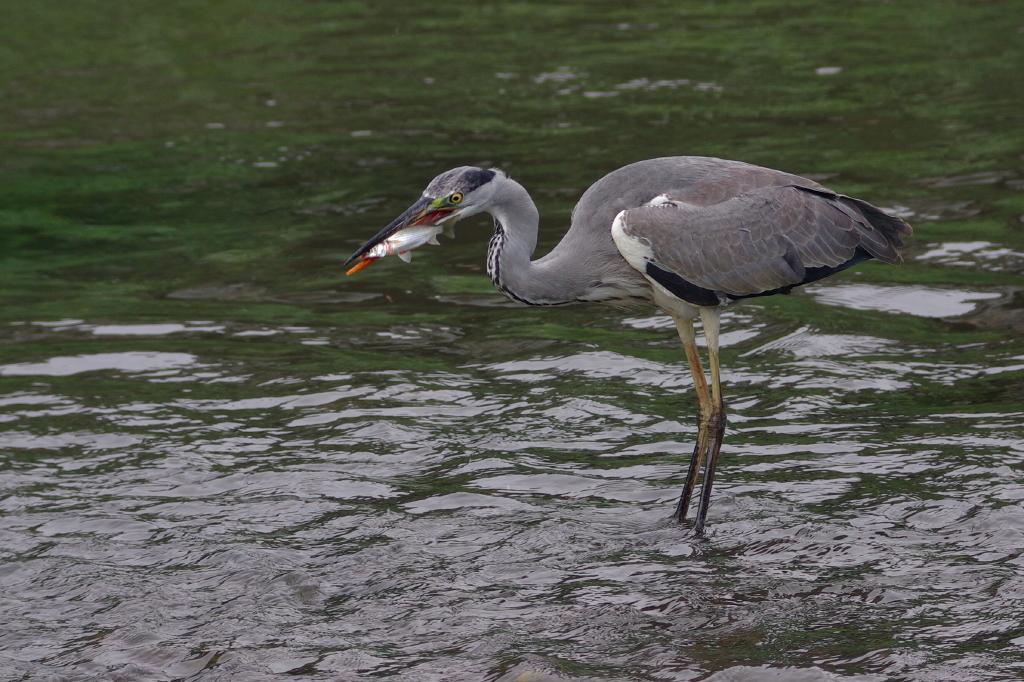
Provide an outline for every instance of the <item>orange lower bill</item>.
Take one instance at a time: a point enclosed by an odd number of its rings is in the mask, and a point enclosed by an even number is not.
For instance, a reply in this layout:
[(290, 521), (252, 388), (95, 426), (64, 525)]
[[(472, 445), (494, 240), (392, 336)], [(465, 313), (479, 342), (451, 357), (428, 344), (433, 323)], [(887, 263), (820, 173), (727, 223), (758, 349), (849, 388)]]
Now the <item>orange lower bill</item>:
[(346, 272), (346, 275), (351, 275), (368, 266), (379, 259), (376, 258), (365, 258), (358, 263)]

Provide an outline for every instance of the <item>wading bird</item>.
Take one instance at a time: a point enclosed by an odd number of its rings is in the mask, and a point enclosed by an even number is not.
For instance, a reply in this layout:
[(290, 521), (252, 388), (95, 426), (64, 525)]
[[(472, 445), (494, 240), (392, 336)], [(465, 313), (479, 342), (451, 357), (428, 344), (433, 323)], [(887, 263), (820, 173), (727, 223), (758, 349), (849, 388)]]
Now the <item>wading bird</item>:
[[(894, 265), (902, 262), (900, 236), (913, 234), (908, 223), (858, 199), (840, 195), (804, 177), (741, 162), (703, 157), (668, 157), (637, 162), (609, 173), (586, 190), (573, 211), (570, 229), (549, 254), (531, 262), (538, 236), (539, 212), (525, 188), (498, 169), (459, 167), (440, 174), (429, 183), (419, 200), (355, 252), (346, 264), (359, 260), (349, 274), (392, 252), (408, 259), (410, 249), (435, 240), (437, 234), (458, 219), (486, 211), (495, 223), (485, 267), (494, 285), (508, 297), (529, 305), (547, 306), (589, 302), (619, 305), (641, 303), (655, 306), (673, 318), (691, 370), (697, 396), (698, 433), (685, 484), (672, 518), (684, 522), (702, 462), (704, 470), (694, 530), (703, 534), (715, 470), (726, 424), (719, 369), (719, 322), (722, 309), (736, 300), (789, 292), (794, 287), (821, 279), (872, 258)], [(710, 367), (710, 388), (698, 352), (693, 321), (701, 318)]]

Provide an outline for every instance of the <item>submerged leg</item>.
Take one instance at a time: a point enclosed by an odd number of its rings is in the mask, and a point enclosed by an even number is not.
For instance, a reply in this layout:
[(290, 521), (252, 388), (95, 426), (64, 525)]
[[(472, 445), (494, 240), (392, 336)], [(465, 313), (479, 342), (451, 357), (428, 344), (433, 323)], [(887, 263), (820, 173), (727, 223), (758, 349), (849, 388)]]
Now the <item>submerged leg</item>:
[(700, 498), (696, 516), (694, 530), (697, 535), (703, 533), (709, 505), (716, 465), (726, 426), (726, 415), (720, 380), (719, 345), (719, 327), (721, 310), (717, 308), (701, 308), (700, 312), (705, 336), (707, 342), (711, 375), (711, 404), (707, 419), (708, 442), (707, 457)]
[(708, 418), (712, 410), (712, 401), (696, 345), (696, 339), (692, 320), (677, 318), (675, 320), (679, 336), (684, 348), (693, 379), (698, 401), (698, 436), (690, 462), (683, 490), (672, 518), (679, 523), (685, 520), (690, 504), (698, 472), (708, 447)]

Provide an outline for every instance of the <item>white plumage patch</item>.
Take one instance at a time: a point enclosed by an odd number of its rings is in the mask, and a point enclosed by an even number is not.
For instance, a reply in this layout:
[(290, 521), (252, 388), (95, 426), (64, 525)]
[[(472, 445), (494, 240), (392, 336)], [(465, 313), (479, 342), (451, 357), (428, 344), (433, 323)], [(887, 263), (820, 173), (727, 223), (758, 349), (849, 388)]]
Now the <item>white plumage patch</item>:
[[(618, 250), (630, 266), (643, 274), (652, 287), (654, 305), (677, 319), (695, 319), (699, 313), (699, 308), (675, 296), (647, 274), (647, 264), (655, 260), (649, 240), (628, 233), (626, 222), (626, 211), (622, 211), (613, 220), (611, 234)], [(671, 202), (667, 200), (660, 206)]]
[(643, 205), (645, 207), (672, 206), (680, 206), (680, 203), (671, 199), (668, 195), (664, 194), (655, 197)]
[(654, 258), (650, 243), (647, 239), (629, 234), (626, 225), (626, 211), (621, 211), (615, 218), (612, 224), (611, 233), (617, 248), (629, 265), (641, 273), (646, 273), (646, 264)]

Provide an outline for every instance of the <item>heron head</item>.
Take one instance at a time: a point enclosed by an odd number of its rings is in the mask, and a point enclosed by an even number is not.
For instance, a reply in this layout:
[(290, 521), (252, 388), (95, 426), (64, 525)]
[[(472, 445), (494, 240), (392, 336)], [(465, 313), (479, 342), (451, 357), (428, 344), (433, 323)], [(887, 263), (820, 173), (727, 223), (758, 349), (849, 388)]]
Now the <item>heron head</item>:
[(346, 261), (345, 266), (361, 257), (364, 259), (347, 273), (351, 274), (376, 259), (369, 259), (364, 256), (370, 249), (402, 230), (412, 227), (437, 225), (454, 222), (462, 218), (486, 210), (494, 193), (497, 179), (506, 177), (502, 171), (482, 169), (474, 166), (463, 166), (441, 173), (430, 182), (419, 199), (398, 217), (364, 244)]

